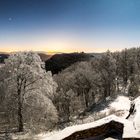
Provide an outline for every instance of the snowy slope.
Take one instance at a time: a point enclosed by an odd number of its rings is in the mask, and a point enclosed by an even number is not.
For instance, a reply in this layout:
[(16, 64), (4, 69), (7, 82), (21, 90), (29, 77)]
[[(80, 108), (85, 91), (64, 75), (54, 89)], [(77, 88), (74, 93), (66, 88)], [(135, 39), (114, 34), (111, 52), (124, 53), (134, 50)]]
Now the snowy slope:
[(115, 115), (111, 115), (111, 116), (104, 118), (95, 122), (85, 124), (81, 125), (71, 126), (73, 127), (68, 127), (61, 131), (51, 136), (46, 136), (42, 137), (42, 139), (40, 140), (61, 140), (66, 137), (77, 131), (83, 130), (96, 127), (102, 125), (102, 124), (110, 122), (112, 120), (123, 123), (124, 125), (124, 132), (123, 137), (140, 137), (140, 133), (138, 133), (135, 129), (133, 125), (133, 122), (130, 121), (122, 118), (116, 117)]
[(135, 104), (135, 112), (136, 110), (135, 115), (134, 120), (133, 120), (135, 128), (140, 132), (140, 97), (139, 97), (134, 100)]
[(128, 120), (124, 118), (128, 115), (130, 106), (130, 101), (128, 97), (120, 96), (119, 96), (115, 101), (110, 104), (109, 105), (105, 110), (102, 111), (109, 112), (109, 110), (113, 108), (114, 109), (117, 111), (122, 110), (124, 111), (124, 114), (122, 116), (118, 117), (115, 115), (111, 115), (100, 120), (85, 124), (68, 127), (61, 131), (55, 132), (51, 134), (41, 135), (39, 137), (40, 140), (61, 140), (66, 137), (72, 134), (73, 133), (78, 131), (87, 129), (96, 127), (109, 122), (112, 120), (123, 123), (124, 125), (124, 129), (123, 138), (128, 138), (133, 137), (140, 138), (140, 97), (139, 97), (134, 100), (135, 104), (135, 108), (136, 112), (132, 116), (131, 118), (133, 118)]
[(112, 111), (110, 110), (114, 110), (116, 112), (122, 111), (122, 115), (119, 117), (126, 118), (127, 114), (128, 116), (130, 105), (130, 101), (128, 97), (122, 96), (118, 96), (113, 102), (109, 104), (109, 106), (105, 109), (100, 112), (106, 112), (107, 115)]

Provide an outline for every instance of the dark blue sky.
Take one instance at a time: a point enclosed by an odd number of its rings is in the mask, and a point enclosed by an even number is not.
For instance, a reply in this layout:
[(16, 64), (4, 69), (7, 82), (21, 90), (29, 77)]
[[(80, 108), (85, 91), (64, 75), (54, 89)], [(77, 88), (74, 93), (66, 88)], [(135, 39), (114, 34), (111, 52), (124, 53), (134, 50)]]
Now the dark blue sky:
[(140, 0), (0, 0), (0, 51), (28, 50), (51, 51), (63, 51), (67, 52), (74, 51), (85, 51), (89, 52), (100, 51), (104, 51), (108, 49), (113, 50), (118, 50), (126, 47), (130, 47), (139, 46), (140, 40)]

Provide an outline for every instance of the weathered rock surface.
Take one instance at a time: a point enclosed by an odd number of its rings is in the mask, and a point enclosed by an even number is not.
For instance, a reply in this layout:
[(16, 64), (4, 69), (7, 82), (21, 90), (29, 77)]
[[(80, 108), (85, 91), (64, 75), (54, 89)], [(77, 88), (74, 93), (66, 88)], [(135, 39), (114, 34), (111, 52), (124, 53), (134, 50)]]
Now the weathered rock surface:
[(109, 137), (120, 139), (122, 138), (123, 131), (123, 127), (124, 127), (122, 123), (118, 122), (111, 120), (113, 121), (111, 121), (108, 123), (103, 124), (103, 125), (88, 129), (76, 132), (65, 138), (62, 140), (82, 140), (80, 139), (87, 140), (91, 140), (104, 139)]

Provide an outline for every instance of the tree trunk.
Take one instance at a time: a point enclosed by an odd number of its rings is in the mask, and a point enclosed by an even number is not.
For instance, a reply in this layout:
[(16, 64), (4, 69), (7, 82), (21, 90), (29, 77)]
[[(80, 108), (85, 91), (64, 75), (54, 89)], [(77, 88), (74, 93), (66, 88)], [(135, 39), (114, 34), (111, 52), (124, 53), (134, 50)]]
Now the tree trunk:
[(21, 132), (23, 131), (23, 121), (22, 108), (21, 95), (21, 93), (19, 89), (18, 92), (18, 131)]
[(88, 92), (84, 92), (85, 105), (87, 109), (89, 105), (89, 100), (88, 102), (89, 98)]
[(108, 96), (112, 95), (111, 94), (111, 88), (110, 81), (108, 81)]
[(104, 97), (106, 98), (108, 96), (107, 87), (105, 85), (104, 90)]
[(135, 109), (135, 105), (134, 101), (131, 101), (131, 103), (128, 116), (125, 118), (127, 119), (133, 114)]

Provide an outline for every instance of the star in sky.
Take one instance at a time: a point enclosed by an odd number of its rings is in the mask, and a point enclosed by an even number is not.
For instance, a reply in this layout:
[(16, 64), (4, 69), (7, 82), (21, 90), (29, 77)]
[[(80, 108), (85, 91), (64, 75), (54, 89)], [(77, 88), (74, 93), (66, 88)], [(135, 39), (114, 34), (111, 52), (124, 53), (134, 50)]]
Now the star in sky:
[(10, 17), (7, 19), (10, 21), (12, 21), (12, 18)]

